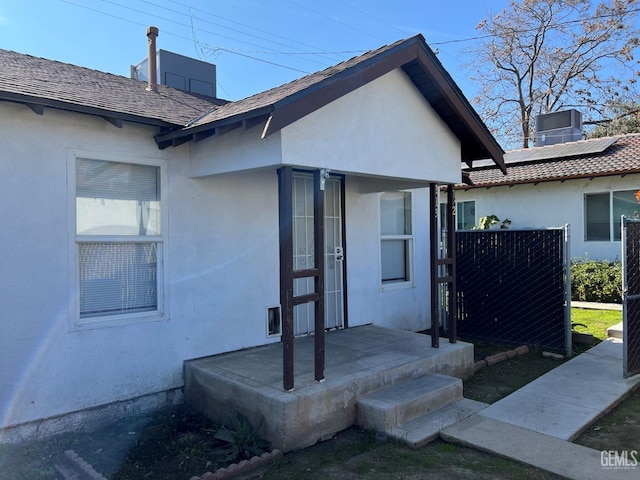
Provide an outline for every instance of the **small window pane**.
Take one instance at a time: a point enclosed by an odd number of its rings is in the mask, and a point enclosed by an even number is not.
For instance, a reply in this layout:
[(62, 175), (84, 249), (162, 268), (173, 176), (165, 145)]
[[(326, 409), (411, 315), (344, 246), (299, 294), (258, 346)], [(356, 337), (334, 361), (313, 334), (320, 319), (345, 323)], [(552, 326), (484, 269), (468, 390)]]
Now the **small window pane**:
[(160, 194), (159, 167), (146, 165), (122, 163), (84, 159), (78, 159), (76, 163), (76, 219), (77, 235), (160, 235)]
[(471, 230), (475, 225), (475, 201), (465, 201), (463, 202), (458, 202), (456, 210), (457, 218), (457, 230)]
[(408, 192), (386, 192), (381, 195), (381, 201), (380, 205), (381, 211), (381, 235), (409, 235), (412, 233), (411, 216), (411, 194)]
[(586, 213), (586, 241), (610, 241), (610, 196), (608, 192), (602, 194), (594, 194), (586, 195), (585, 199)]
[(627, 191), (623, 191), (613, 192), (613, 232), (614, 240), (618, 241), (621, 240), (621, 216), (624, 215), (630, 218), (637, 218), (640, 210), (640, 206), (635, 199), (636, 190), (629, 190)]
[(80, 313), (80, 318), (84, 318), (151, 311), (157, 310), (157, 243), (79, 243)]
[(382, 253), (382, 282), (404, 281), (408, 281), (408, 270), (407, 266), (408, 252), (407, 244), (408, 240), (383, 240), (381, 245)]

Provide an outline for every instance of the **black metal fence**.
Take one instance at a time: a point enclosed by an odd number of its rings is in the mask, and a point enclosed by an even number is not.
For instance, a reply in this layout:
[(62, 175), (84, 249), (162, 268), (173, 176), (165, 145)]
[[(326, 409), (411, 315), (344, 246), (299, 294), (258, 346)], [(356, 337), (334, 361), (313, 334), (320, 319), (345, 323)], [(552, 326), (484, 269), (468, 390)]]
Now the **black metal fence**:
[(542, 230), (492, 230), (462, 231), (456, 233), (457, 252), (456, 275), (458, 302), (458, 332), (460, 337), (495, 341), (503, 343), (536, 345), (545, 348), (564, 351), (567, 346), (566, 336), (569, 332), (568, 321), (565, 317), (566, 258), (564, 229), (546, 229)]
[(623, 218), (623, 250), (624, 254), (623, 273), (623, 359), (624, 376), (628, 377), (640, 373), (640, 221)]

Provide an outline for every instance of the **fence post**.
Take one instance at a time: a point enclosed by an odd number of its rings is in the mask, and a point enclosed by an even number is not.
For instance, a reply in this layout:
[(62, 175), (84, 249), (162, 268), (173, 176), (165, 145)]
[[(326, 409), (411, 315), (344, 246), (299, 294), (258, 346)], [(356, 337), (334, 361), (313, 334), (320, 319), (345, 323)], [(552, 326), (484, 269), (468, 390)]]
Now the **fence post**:
[(564, 237), (563, 252), (565, 268), (565, 341), (566, 357), (572, 357), (572, 338), (571, 305), (571, 267), (570, 244), (570, 225), (565, 223), (564, 230)]

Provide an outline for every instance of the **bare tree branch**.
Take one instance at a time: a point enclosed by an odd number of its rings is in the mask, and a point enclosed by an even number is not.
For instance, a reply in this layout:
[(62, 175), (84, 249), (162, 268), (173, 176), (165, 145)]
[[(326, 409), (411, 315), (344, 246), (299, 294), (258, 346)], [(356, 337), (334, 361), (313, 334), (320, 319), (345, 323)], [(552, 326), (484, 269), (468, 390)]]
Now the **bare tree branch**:
[(511, 0), (509, 7), (491, 18), (481, 21), (477, 28), (485, 39), (467, 50), (472, 57), (470, 65), (475, 71), (474, 78), (480, 85), (480, 92), (475, 100), (488, 125), (503, 142), (513, 142), (514, 132), (519, 131), (520, 145), (525, 148), (530, 147), (535, 115), (554, 111), (580, 104), (586, 123), (593, 122), (604, 116), (622, 115), (622, 107), (634, 109), (638, 102), (638, 62), (633, 59), (640, 43), (640, 32), (635, 26), (635, 18), (640, 9), (640, 0), (603, 0), (594, 7), (591, 0)]

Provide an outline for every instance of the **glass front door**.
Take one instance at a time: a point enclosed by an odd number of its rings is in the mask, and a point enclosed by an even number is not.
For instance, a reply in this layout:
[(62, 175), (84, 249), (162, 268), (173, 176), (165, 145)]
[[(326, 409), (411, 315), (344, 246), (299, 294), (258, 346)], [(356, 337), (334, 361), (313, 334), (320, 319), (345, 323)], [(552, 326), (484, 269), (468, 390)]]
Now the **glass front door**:
[[(343, 284), (344, 254), (343, 247), (341, 178), (331, 177), (325, 180), (324, 207), (325, 250), (324, 254), (325, 268), (325, 328), (330, 329), (342, 328), (344, 324), (344, 309)], [(313, 178), (312, 174), (294, 173), (293, 178), (293, 258), (294, 271), (314, 268), (314, 250), (313, 187)], [(314, 333), (314, 306), (312, 302), (294, 306), (294, 336), (308, 335)], [(294, 279), (294, 297), (301, 296), (315, 291), (312, 277)]]

